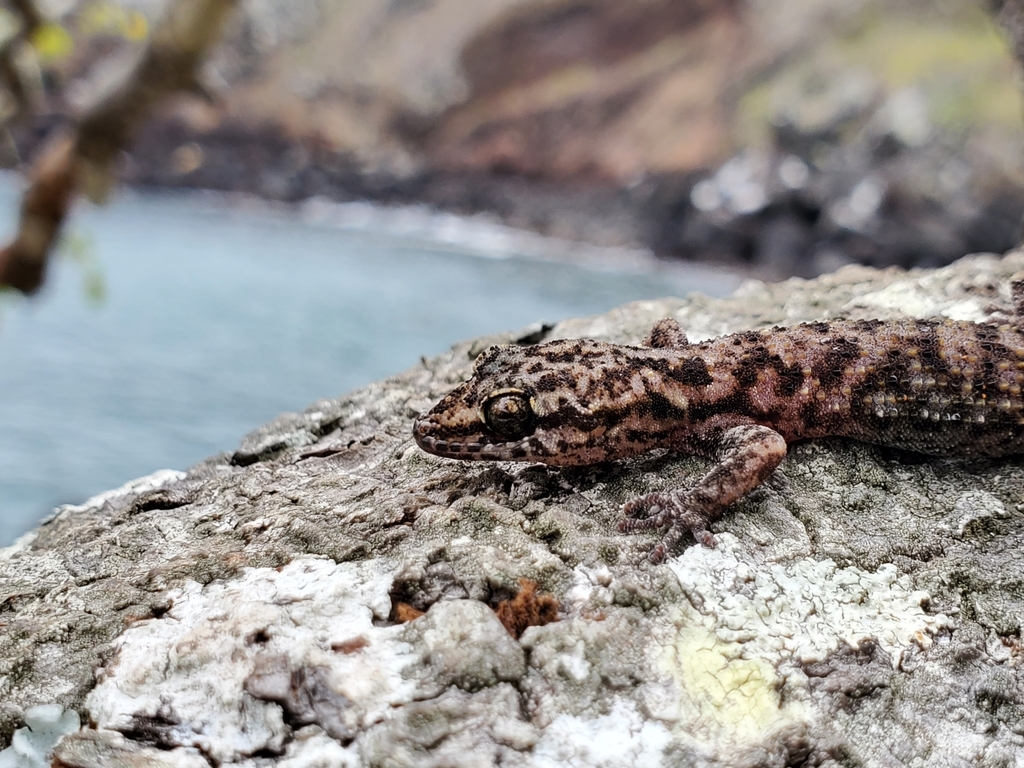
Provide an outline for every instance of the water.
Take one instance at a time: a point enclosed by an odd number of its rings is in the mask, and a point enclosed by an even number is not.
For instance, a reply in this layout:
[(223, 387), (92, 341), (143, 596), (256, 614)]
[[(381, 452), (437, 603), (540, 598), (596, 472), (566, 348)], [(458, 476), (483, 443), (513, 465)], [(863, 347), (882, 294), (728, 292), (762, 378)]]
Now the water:
[[(588, 270), (572, 264), (508, 256), (510, 251), (539, 252), (550, 246), (535, 236), (516, 237), (500, 227), (419, 213), (388, 214), (372, 208), (309, 206), (306, 217), (207, 197), (124, 195), (108, 209), (83, 209), (75, 217), (71, 231), (88, 241), (106, 281), (106, 296), (98, 305), (87, 298), (81, 268), (66, 259), (57, 264), (41, 297), (34, 301), (4, 300), (0, 305), (0, 547), (9, 543), (60, 503), (73, 503), (163, 467), (182, 469), (216, 452), (233, 449), (244, 434), (283, 411), (296, 410), (415, 364), (421, 355), (437, 354), (459, 339), (524, 326), (532, 322), (600, 312), (626, 301), (694, 291), (721, 295), (736, 285), (736, 278), (706, 272), (629, 274)], [(12, 228), (18, 195), (9, 180), (0, 186), (0, 227)]]

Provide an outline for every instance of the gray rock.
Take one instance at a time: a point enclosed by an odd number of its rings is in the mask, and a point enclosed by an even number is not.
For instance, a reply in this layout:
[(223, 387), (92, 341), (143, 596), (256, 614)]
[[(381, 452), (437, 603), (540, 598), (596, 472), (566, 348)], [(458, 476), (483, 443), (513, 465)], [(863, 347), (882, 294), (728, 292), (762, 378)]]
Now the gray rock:
[(410, 624), (427, 650), (426, 658), (427, 678), (444, 687), (454, 686), (471, 692), (496, 685), (500, 682), (519, 681), (526, 672), (525, 654), (523, 648), (510, 636), (493, 611), (483, 602), (475, 600), (445, 600), (434, 604), (422, 620)]
[[(411, 419), (465, 377), (482, 343), (469, 340), (403, 374), (275, 421), (252, 434), (235, 453), (216, 456), (185, 473), (162, 473), (58, 514), (0, 554), (0, 746), (6, 746), (31, 706), (56, 703), (79, 712), (86, 726), (57, 745), (54, 760), (65, 766), (236, 764), (242, 766), (607, 765), (780, 766), (798, 763), (829, 765), (1009, 766), (1024, 763), (1024, 682), (1020, 640), (1024, 615), (1024, 470), (1018, 461), (912, 461), (875, 447), (833, 439), (794, 446), (775, 479), (716, 523), (717, 549), (691, 546), (657, 567), (645, 559), (657, 536), (617, 533), (621, 504), (637, 494), (690, 482), (708, 462), (664, 453), (600, 467), (563, 469), (511, 464), (462, 464), (425, 455), (410, 440)], [(1001, 316), (1009, 308), (1008, 276), (1024, 267), (1022, 250), (1003, 257), (975, 255), (942, 270), (909, 272), (851, 267), (813, 281), (749, 282), (724, 301), (701, 296), (641, 302), (530, 334), (637, 342), (659, 317), (675, 316), (694, 340), (736, 330), (834, 317), (942, 316), (976, 320)], [(519, 592), (521, 579), (533, 580), (560, 602), (558, 620), (512, 638), (492, 610)]]

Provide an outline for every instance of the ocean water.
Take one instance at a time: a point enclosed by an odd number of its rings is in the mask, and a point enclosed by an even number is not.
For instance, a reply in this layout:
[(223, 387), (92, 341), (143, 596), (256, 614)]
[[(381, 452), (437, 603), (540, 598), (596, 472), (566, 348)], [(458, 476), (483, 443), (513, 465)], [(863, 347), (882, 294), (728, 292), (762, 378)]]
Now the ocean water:
[[(547, 320), (597, 313), (627, 301), (696, 291), (722, 296), (737, 285), (737, 277), (704, 269), (649, 269), (649, 261), (635, 254), (589, 249), (515, 232), (482, 220), (432, 214), (419, 209), (388, 210), (365, 205), (333, 206), (315, 202), (291, 211), (221, 197), (123, 194), (110, 207), (79, 209), (69, 230), (105, 284), (104, 298), (94, 302), (84, 285), (87, 272), (70, 257), (59, 260), (41, 296), (31, 301), (0, 295), (0, 547), (10, 543), (59, 504), (74, 503), (160, 468), (183, 469), (214, 453), (234, 449), (243, 435), (282, 412), (295, 410), (416, 364), (420, 356), (438, 354), (457, 340)], [(0, 179), (0, 229), (12, 231), (18, 190), (10, 179)], [(572, 262), (585, 259), (602, 267), (597, 270)]]

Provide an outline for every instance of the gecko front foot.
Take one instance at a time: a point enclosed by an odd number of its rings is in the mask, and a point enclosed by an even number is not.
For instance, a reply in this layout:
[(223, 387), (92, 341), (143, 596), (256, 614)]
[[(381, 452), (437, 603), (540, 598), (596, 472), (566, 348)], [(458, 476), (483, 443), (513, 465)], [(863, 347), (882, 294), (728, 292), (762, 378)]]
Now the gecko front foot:
[(618, 528), (623, 532), (669, 527), (660, 544), (648, 556), (655, 563), (661, 562), (674, 550), (686, 531), (691, 532), (697, 541), (708, 548), (714, 546), (715, 540), (708, 527), (727, 508), (766, 480), (786, 455), (786, 442), (781, 434), (765, 426), (744, 424), (726, 430), (705, 435), (702, 442), (692, 442), (691, 448), (700, 447), (702, 452), (718, 460), (717, 464), (697, 483), (685, 491), (655, 492), (626, 503), (624, 510), (629, 518), (620, 522)]
[(662, 540), (649, 554), (649, 559), (655, 563), (661, 563), (675, 548), (688, 530), (699, 543), (707, 547), (713, 547), (716, 543), (714, 537), (707, 527), (710, 521), (707, 515), (695, 510), (687, 502), (687, 494), (655, 492), (635, 499), (624, 505), (624, 513), (629, 517), (620, 521), (617, 527), (620, 532), (633, 532), (669, 528)]

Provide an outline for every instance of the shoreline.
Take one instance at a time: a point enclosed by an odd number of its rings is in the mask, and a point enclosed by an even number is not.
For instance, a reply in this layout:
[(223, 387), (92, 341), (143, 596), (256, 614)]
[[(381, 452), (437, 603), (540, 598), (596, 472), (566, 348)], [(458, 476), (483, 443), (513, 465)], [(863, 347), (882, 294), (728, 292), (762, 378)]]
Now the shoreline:
[[(734, 264), (727, 265), (659, 257), (648, 248), (596, 244), (542, 233), (504, 223), (493, 213), (456, 213), (424, 203), (391, 203), (369, 200), (339, 202), (319, 196), (297, 201), (272, 200), (247, 192), (199, 188), (123, 184), (116, 194), (171, 199), (186, 203), (207, 202), (243, 213), (260, 213), (308, 226), (369, 234), (382, 233), (484, 259), (520, 259), (567, 265), (598, 272), (637, 275), (669, 275), (695, 282), (727, 281), (731, 286), (725, 292), (733, 292), (744, 280), (758, 277), (753, 271)], [(91, 206), (101, 212), (105, 206)]]

